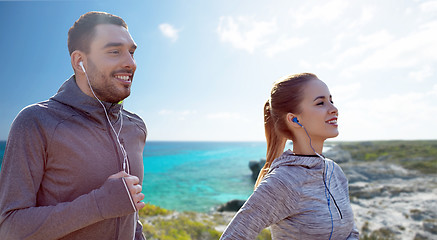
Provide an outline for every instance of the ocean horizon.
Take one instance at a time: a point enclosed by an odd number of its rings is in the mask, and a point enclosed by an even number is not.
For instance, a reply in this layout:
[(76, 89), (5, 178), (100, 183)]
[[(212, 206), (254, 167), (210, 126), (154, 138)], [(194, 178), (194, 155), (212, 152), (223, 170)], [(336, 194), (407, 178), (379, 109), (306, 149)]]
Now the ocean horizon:
[[(198, 141), (147, 141), (143, 154), (144, 171), (143, 190), (145, 197), (144, 202), (149, 203), (168, 209), (180, 211), (188, 211), (207, 212), (220, 205), (233, 199), (247, 199), (252, 192), (254, 183), (251, 177), (251, 171), (248, 166), (250, 161), (258, 161), (266, 155), (266, 142), (220, 142)], [(3, 158), (6, 141), (0, 141), (0, 169)]]
[(266, 143), (262, 142), (151, 142), (146, 143), (144, 154), (144, 171), (143, 192), (146, 196), (146, 202), (169, 209), (181, 211), (195, 211), (206, 212), (217, 206), (233, 199), (247, 199), (253, 191), (253, 182), (248, 164), (252, 159), (257, 161), (266, 156)]

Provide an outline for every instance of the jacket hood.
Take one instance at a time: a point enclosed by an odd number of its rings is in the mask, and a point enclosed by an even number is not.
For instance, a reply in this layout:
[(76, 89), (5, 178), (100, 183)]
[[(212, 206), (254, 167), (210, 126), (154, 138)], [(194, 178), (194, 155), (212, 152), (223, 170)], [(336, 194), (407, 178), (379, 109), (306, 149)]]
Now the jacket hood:
[(290, 150), (285, 151), (281, 156), (274, 160), (270, 168), (270, 171), (280, 166), (301, 166), (307, 168), (313, 168), (317, 166), (318, 165), (323, 163), (323, 159), (315, 155), (314, 156), (310, 156), (296, 155), (289, 149)]
[[(101, 105), (96, 99), (89, 96), (82, 92), (82, 91), (78, 86), (75, 79), (74, 75), (67, 80), (66, 80), (55, 95), (50, 99), (61, 103), (67, 105), (80, 112), (86, 115), (90, 118), (96, 121), (100, 124), (104, 124), (107, 120), (105, 114)], [(106, 109), (111, 122), (117, 121), (122, 104), (117, 104), (105, 102), (102, 102)]]

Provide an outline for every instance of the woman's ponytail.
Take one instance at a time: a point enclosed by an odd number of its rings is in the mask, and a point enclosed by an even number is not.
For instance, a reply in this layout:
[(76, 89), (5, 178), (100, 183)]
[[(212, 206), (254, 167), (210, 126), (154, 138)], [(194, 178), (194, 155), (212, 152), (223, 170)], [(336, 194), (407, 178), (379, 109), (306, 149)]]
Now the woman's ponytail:
[(278, 134), (275, 128), (275, 121), (272, 115), (272, 110), (269, 99), (264, 106), (264, 121), (265, 133), (267, 144), (266, 162), (262, 169), (261, 169), (255, 184), (255, 188), (257, 187), (269, 170), (272, 163), (274, 159), (275, 159), (281, 155), (285, 147), (286, 139)]

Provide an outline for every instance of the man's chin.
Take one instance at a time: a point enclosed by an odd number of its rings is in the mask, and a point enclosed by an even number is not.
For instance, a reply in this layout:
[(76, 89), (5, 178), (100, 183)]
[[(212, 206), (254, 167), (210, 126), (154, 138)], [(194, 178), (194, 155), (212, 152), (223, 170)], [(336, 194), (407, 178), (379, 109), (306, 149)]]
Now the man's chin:
[(116, 100), (118, 101), (114, 101), (117, 103), (124, 100), (125, 99), (130, 96), (131, 93), (130, 88), (125, 88), (121, 89), (121, 92), (120, 90), (118, 95), (117, 93), (117, 96), (115, 100)]
[(116, 104), (119, 103), (125, 99), (130, 95), (130, 91), (128, 94), (120, 95), (122, 96), (112, 97), (111, 99), (107, 99), (106, 103), (107, 102)]

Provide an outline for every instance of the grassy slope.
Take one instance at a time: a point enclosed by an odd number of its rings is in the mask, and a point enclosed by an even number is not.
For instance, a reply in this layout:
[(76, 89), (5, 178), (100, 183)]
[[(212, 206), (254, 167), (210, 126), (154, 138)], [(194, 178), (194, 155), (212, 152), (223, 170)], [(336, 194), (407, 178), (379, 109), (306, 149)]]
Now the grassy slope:
[[(169, 240), (216, 240), (220, 238), (221, 233), (215, 229), (218, 225), (226, 226), (229, 220), (228, 218), (224, 218), (219, 214), (211, 214), (191, 212), (177, 212), (164, 209), (147, 203), (145, 208), (141, 209), (139, 213), (141, 221), (143, 225), (143, 231), (147, 239), (154, 240), (152, 239)], [(269, 240), (271, 239), (269, 231), (266, 229), (261, 232), (257, 238), (257, 240)]]
[(398, 164), (408, 169), (415, 170), (425, 173), (433, 174), (437, 173), (437, 140), (425, 140), (421, 141), (377, 141), (355, 142), (338, 142), (339, 147), (350, 152), (354, 160), (363, 161), (383, 161)]

